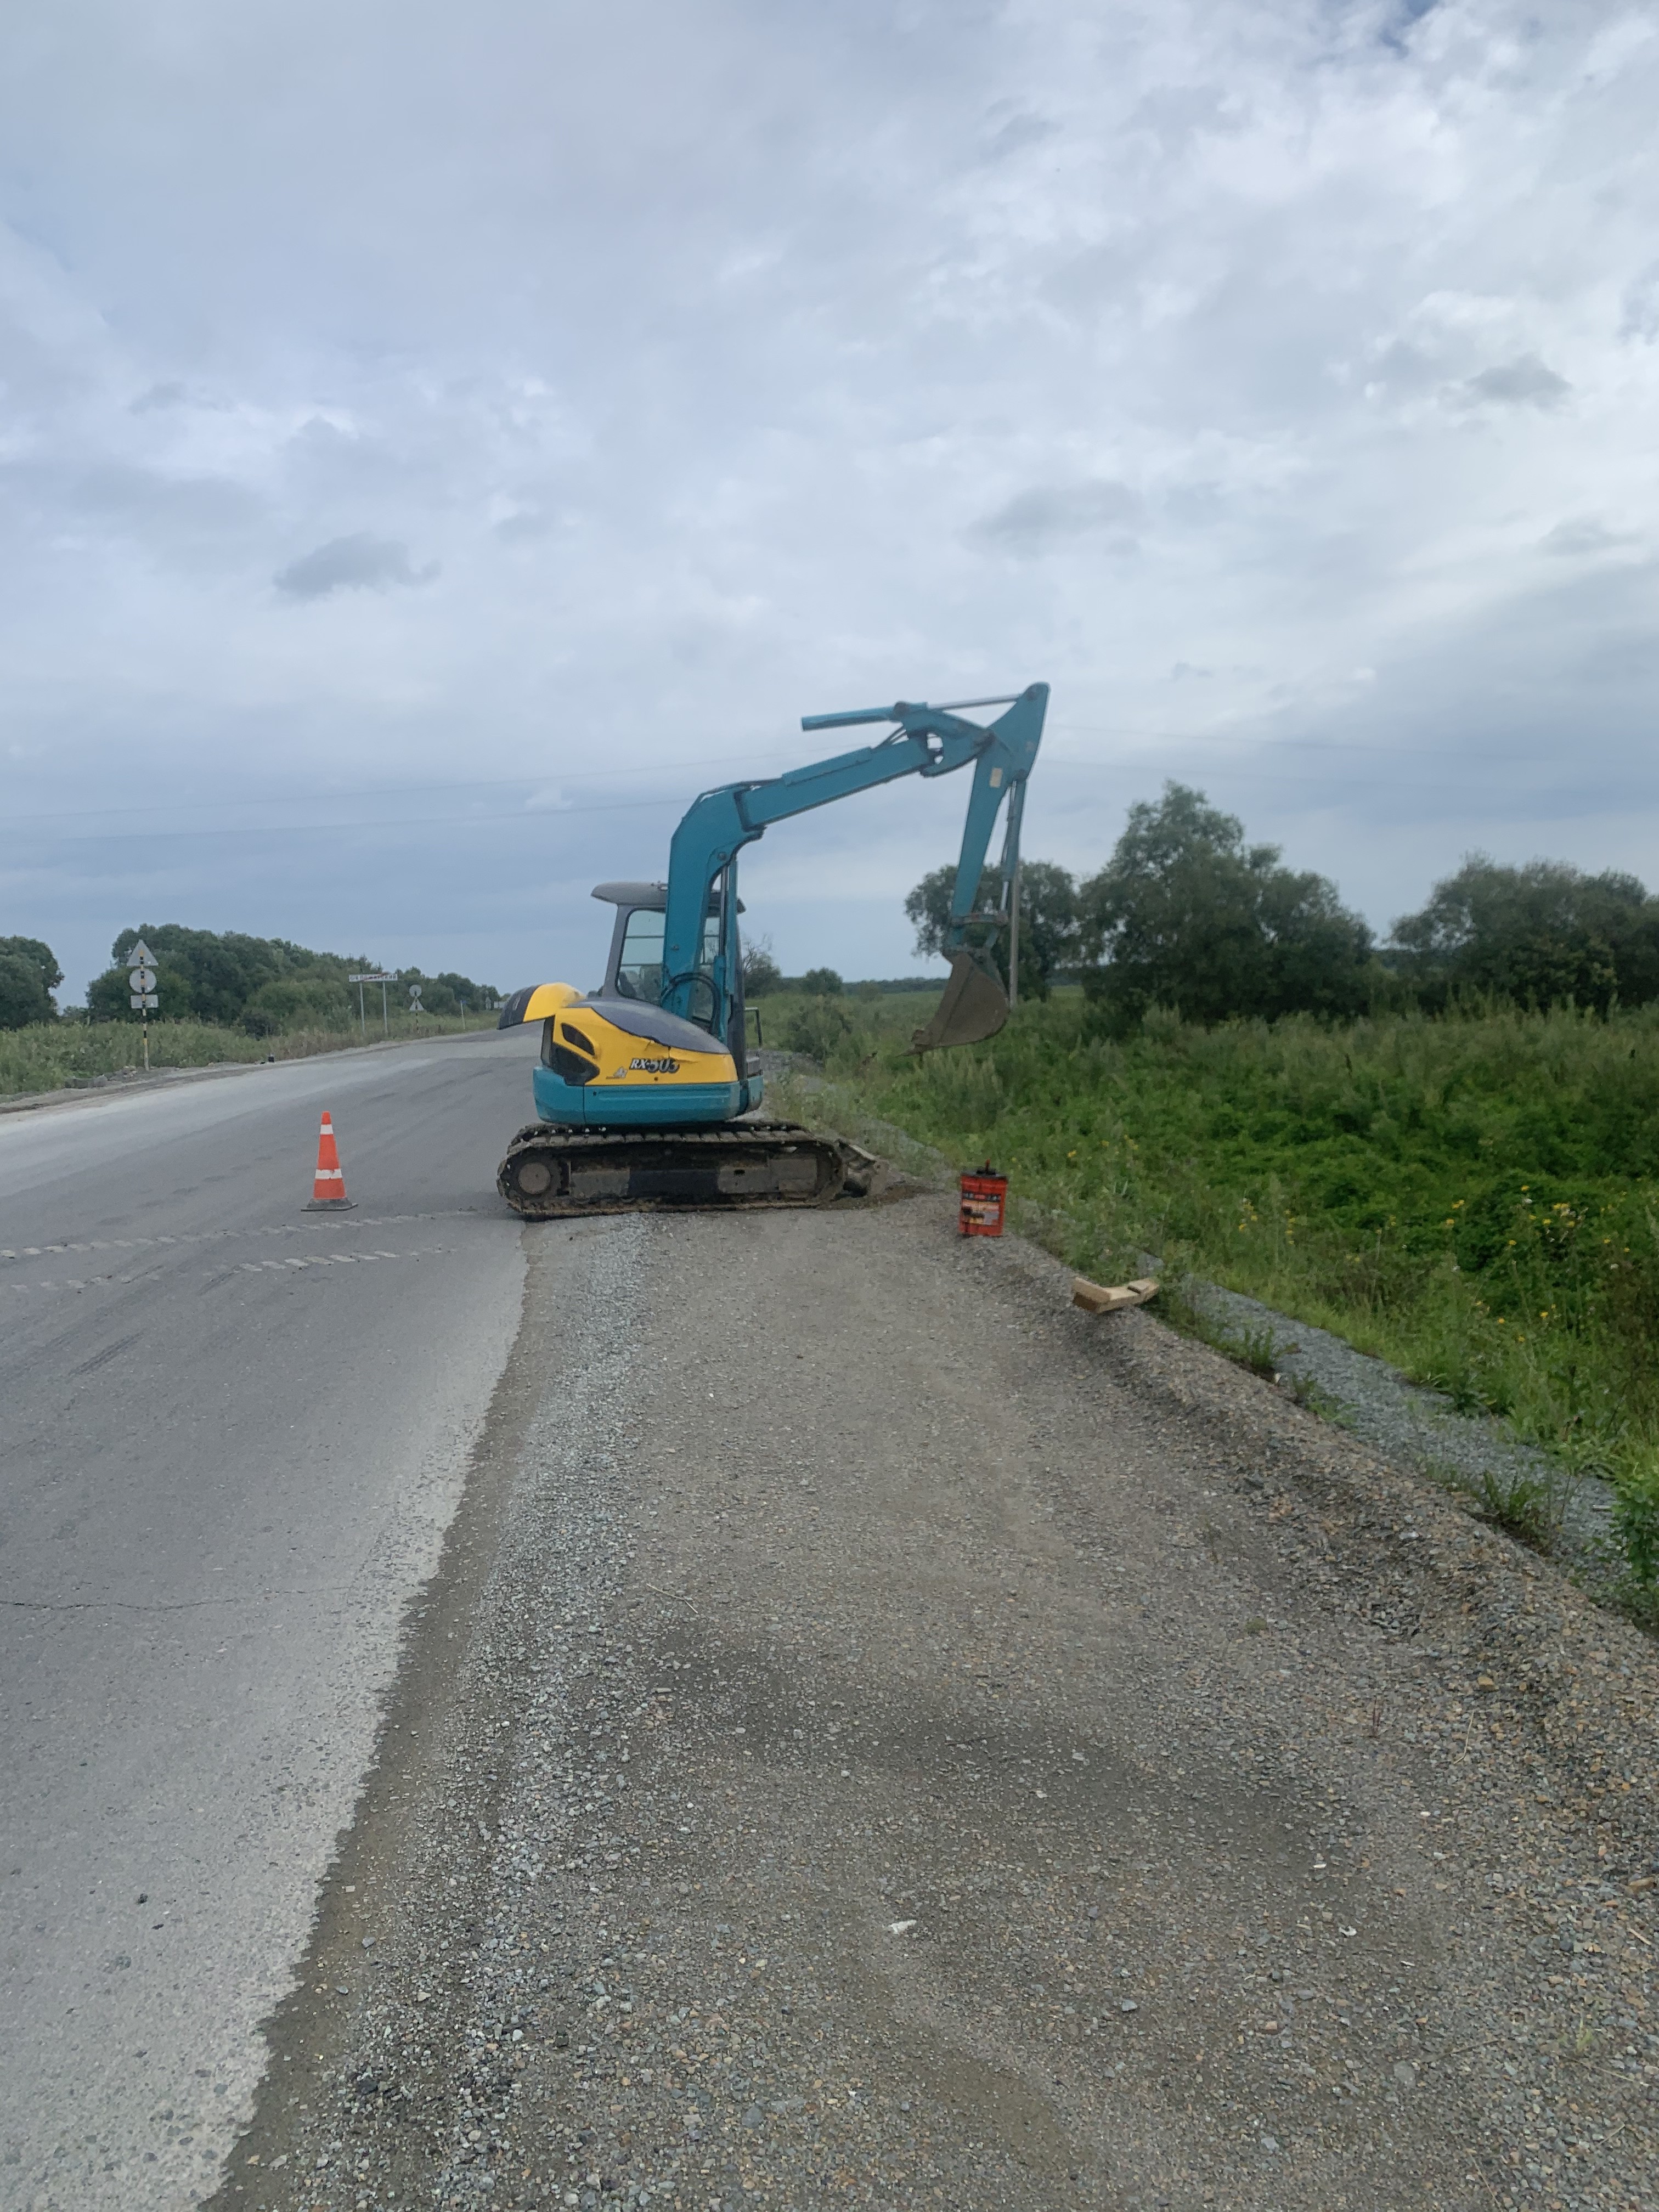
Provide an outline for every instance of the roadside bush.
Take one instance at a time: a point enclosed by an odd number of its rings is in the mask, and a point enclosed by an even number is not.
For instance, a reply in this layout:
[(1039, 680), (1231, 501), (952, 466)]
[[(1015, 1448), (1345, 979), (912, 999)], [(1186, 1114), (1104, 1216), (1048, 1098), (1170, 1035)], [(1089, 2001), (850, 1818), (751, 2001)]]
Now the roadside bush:
[(773, 952), (769, 938), (763, 938), (755, 943), (744, 945), (742, 964), (745, 1000), (751, 1002), (776, 993), (785, 988), (784, 977)]
[(50, 994), (43, 981), (40, 963), (0, 944), (0, 1030), (15, 1030), (51, 1019), (55, 1010)]
[(765, 1044), (809, 1057), (830, 1073), (855, 1076), (872, 1069), (878, 1057), (902, 1060), (913, 1029), (926, 1020), (936, 1001), (937, 986), (932, 993), (879, 994), (805, 998), (789, 992), (768, 1000), (763, 1014)]
[(0, 1029), (15, 1029), (52, 1019), (58, 1012), (52, 995), (64, 979), (61, 969), (49, 945), (41, 941), (21, 936), (0, 937)]
[[(216, 933), (167, 924), (122, 931), (113, 945), (112, 964), (88, 988), (88, 1013), (92, 1021), (133, 1023), (140, 1018), (131, 1007), (127, 956), (142, 938), (155, 957), (161, 1018), (238, 1027), (252, 1037), (266, 1038), (302, 1030), (343, 1028), (357, 1021), (357, 994), (348, 975), (374, 967), (368, 959), (314, 951), (284, 939), (263, 939), (237, 933)], [(398, 980), (422, 983), (423, 1014), (441, 1018), (486, 1011), (498, 1002), (494, 990), (453, 970), (429, 979), (410, 968)]]
[(1538, 1009), (1565, 1003), (1607, 1011), (1615, 1002), (1632, 1007), (1659, 998), (1659, 904), (1636, 878), (1616, 871), (1589, 877), (1570, 865), (1536, 860), (1522, 866), (1504, 866), (1475, 853), (1456, 873), (1436, 884), (1424, 909), (1395, 922), (1392, 940), (1401, 972), (1410, 979), (1424, 1005), (1441, 1008), (1457, 993), (1480, 992)]
[(1277, 846), (1246, 843), (1243, 822), (1211, 806), (1200, 792), (1171, 781), (1158, 802), (1135, 805), (1109, 862), (1078, 894), (1079, 935), (1085, 986), (1118, 1027), (1129, 1028), (1153, 1007), (1175, 1008), (1188, 1021), (1206, 1023), (1309, 1012), (1352, 1016), (1369, 1003), (1376, 971), (1369, 927), (1343, 906), (1334, 885), (1322, 875), (1285, 868)]
[(1650, 1449), (1619, 1471), (1615, 1485), (1613, 1519), (1624, 1556), (1636, 1581), (1645, 1588), (1659, 1581), (1659, 1454)]
[(240, 1024), (251, 1036), (264, 1037), (304, 1028), (343, 1028), (356, 1019), (356, 997), (342, 976), (313, 974), (265, 982), (251, 997), (242, 1012)]
[(449, 970), (428, 978), (416, 967), (399, 971), (398, 981), (404, 988), (405, 998), (408, 985), (419, 982), (422, 987), (422, 1006), (424, 1014), (449, 1017), (489, 1009), (499, 1002), (495, 990), (457, 972)]
[[(1069, 872), (1053, 863), (1030, 860), (1020, 867), (1020, 990), (1025, 996), (1047, 998), (1057, 973), (1074, 961), (1077, 945), (1079, 907), (1077, 886)], [(903, 910), (916, 929), (915, 951), (920, 957), (945, 956), (958, 869), (951, 863), (929, 872), (907, 896)], [(1009, 982), (1010, 931), (1005, 926), (982, 925), (968, 928), (964, 939), (969, 948), (990, 963), (1006, 988)], [(981, 911), (1000, 912), (1005, 890), (1000, 866), (989, 863), (981, 872), (976, 902)]]
[[(344, 976), (355, 963), (337, 956), (317, 953), (286, 940), (258, 939), (246, 934), (192, 929), (179, 924), (161, 924), (121, 931), (112, 947), (112, 967), (93, 981), (88, 991), (88, 1011), (93, 1020), (131, 1022), (139, 1018), (131, 1007), (128, 971), (130, 950), (142, 939), (155, 957), (161, 1015), (167, 1019), (192, 1019), (225, 1025), (236, 1024), (270, 988), (283, 983), (334, 984), (344, 1003)], [(256, 1016), (255, 1032), (269, 1028), (269, 1022)]]
[(821, 995), (806, 999), (787, 1016), (780, 1030), (779, 1042), (785, 1050), (806, 1055), (826, 1065), (854, 1030), (852, 1010), (846, 1002)]

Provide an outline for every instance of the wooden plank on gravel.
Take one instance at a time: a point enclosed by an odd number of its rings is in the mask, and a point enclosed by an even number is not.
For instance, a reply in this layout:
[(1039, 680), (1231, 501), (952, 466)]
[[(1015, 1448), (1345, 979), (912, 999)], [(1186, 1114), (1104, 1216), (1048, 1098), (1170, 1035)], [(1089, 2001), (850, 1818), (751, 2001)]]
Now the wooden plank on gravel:
[(1138, 1279), (1120, 1285), (1103, 1286), (1079, 1275), (1073, 1279), (1072, 1302), (1074, 1306), (1097, 1316), (1144, 1304), (1156, 1294), (1160, 1285), (1154, 1279)]

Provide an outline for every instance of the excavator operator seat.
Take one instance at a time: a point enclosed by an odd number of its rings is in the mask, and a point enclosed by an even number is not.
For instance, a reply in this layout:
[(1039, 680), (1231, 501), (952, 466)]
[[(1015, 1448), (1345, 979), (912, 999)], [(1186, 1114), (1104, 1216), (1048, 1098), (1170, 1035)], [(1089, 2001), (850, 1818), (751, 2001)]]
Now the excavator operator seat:
[(615, 981), (615, 994), (653, 1004), (659, 1003), (661, 987), (665, 916), (660, 911), (638, 908), (627, 915), (623, 941), (618, 951)]

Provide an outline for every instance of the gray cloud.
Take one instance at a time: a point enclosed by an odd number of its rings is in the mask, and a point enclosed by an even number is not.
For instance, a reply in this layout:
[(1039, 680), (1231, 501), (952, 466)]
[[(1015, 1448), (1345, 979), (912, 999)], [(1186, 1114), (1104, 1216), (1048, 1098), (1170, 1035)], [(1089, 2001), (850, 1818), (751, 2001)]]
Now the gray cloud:
[(1055, 135), (1056, 126), (1046, 118), (1028, 112), (1019, 112), (1010, 117), (994, 130), (986, 146), (984, 157), (988, 161), (1000, 160), (1048, 140)]
[(1659, 336), (1659, 265), (1650, 265), (1636, 276), (1626, 291), (1619, 335), (1650, 342)]
[(1544, 551), (1558, 556), (1583, 556), (1638, 542), (1629, 534), (1614, 532), (1593, 517), (1559, 522), (1540, 541)]
[(1444, 369), (1418, 344), (1396, 338), (1384, 347), (1377, 357), (1369, 380), (1373, 386), (1395, 397), (1411, 397), (1433, 389), (1442, 380)]
[(974, 526), (975, 536), (1022, 553), (1040, 553), (1085, 537), (1109, 532), (1121, 544), (1141, 514), (1141, 501), (1129, 487), (1115, 480), (1095, 479), (1073, 484), (1034, 487), (1020, 493)]
[(1543, 362), (1537, 354), (1528, 352), (1508, 362), (1489, 368), (1468, 380), (1462, 390), (1472, 402), (1553, 409), (1559, 406), (1571, 390), (1571, 384)]
[(1236, 112), (1230, 115), (1224, 87), (1215, 83), (1182, 84), (1158, 83), (1139, 100), (1129, 119), (1131, 127), (1154, 133), (1167, 153), (1184, 153), (1194, 139), (1210, 132), (1234, 136), (1243, 126), (1243, 118)]
[(1382, 44), (1403, 52), (1409, 34), (1416, 24), (1436, 8), (1438, 0), (1388, 0), (1376, 34)]
[(506, 515), (493, 525), (495, 535), (504, 544), (526, 544), (544, 538), (553, 525), (541, 511), (525, 507)]
[(395, 541), (380, 540), (365, 532), (333, 538), (279, 571), (273, 580), (277, 590), (295, 599), (311, 601), (347, 588), (384, 588), (389, 585), (417, 586), (431, 580), (440, 571), (435, 562), (417, 571), (411, 566), (406, 544)]
[(217, 536), (242, 528), (261, 512), (262, 501), (248, 485), (228, 475), (179, 475), (106, 459), (75, 479), (71, 492), (78, 505), (103, 513), (148, 537), (173, 532)]

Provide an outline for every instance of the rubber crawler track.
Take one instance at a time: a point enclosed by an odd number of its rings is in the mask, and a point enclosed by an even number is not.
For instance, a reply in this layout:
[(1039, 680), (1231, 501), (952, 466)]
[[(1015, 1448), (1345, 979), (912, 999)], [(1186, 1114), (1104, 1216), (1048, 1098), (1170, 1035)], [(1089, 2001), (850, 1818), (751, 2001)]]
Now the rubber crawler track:
[[(629, 1212), (823, 1206), (843, 1197), (867, 1195), (879, 1164), (856, 1146), (787, 1122), (760, 1122), (639, 1131), (564, 1129), (544, 1124), (527, 1125), (514, 1135), (498, 1173), (497, 1188), (510, 1208), (526, 1219), (545, 1219)], [(522, 1187), (526, 1169), (539, 1188)], [(794, 1179), (797, 1188), (777, 1188), (779, 1179)], [(745, 1176), (753, 1176), (755, 1188), (740, 1188)]]

